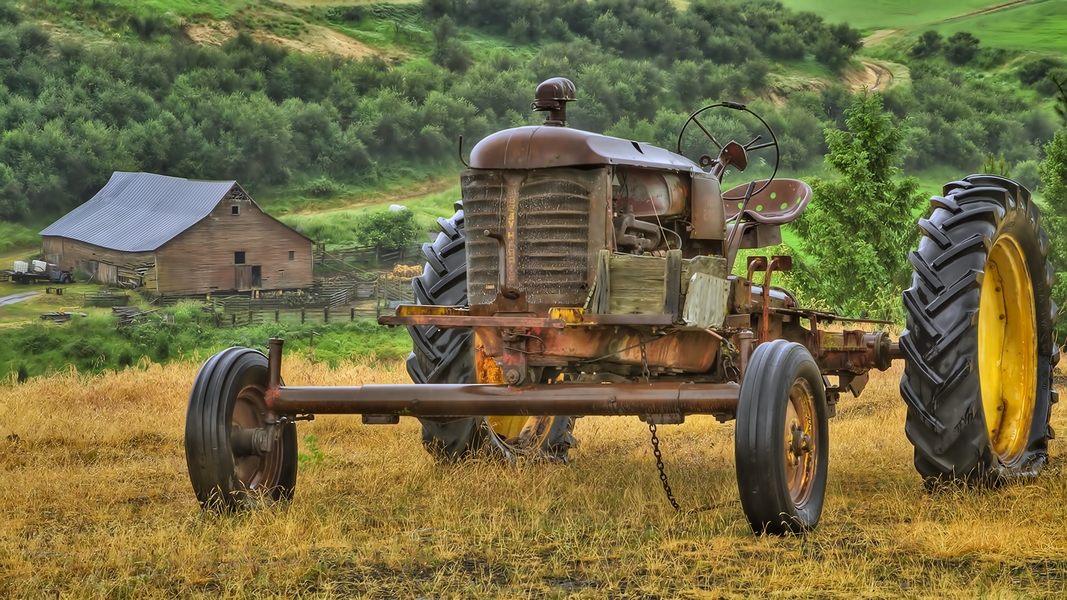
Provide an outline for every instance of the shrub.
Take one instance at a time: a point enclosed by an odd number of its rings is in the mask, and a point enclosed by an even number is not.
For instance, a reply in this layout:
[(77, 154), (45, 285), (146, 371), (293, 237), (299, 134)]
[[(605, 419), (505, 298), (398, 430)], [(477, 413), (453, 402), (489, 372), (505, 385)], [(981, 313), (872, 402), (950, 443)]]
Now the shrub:
[(958, 65), (962, 65), (970, 63), (978, 53), (979, 49), (979, 40), (970, 33), (961, 31), (956, 33), (949, 37), (945, 46), (945, 55), (948, 60)]

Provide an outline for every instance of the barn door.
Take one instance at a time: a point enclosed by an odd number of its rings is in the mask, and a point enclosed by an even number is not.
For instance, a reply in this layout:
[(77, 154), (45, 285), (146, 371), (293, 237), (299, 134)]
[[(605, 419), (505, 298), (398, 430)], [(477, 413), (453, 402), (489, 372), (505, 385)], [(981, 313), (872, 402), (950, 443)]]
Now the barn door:
[(252, 267), (249, 265), (237, 265), (235, 268), (235, 289), (240, 290), (249, 290), (252, 286)]
[(117, 267), (114, 265), (103, 263), (98, 263), (98, 281), (113, 286), (117, 285)]
[(261, 266), (251, 266), (251, 288), (258, 289), (262, 287), (262, 271)]

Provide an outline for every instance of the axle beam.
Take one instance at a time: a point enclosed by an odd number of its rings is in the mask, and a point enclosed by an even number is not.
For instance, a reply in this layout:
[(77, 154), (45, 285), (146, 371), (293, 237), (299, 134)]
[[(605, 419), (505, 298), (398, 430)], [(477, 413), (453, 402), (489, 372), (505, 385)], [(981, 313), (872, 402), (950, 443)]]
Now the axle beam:
[(710, 414), (733, 417), (736, 411), (739, 386), (733, 383), (716, 384), (669, 383), (656, 382), (647, 384), (540, 384), (521, 387), (487, 384), (428, 384), (301, 387), (281, 386), (267, 390), (266, 403), (269, 410), (279, 415), (318, 414), (351, 414), (429, 417), (459, 417), (500, 414), (505, 415), (538, 416), (567, 414), (576, 415), (637, 416)]

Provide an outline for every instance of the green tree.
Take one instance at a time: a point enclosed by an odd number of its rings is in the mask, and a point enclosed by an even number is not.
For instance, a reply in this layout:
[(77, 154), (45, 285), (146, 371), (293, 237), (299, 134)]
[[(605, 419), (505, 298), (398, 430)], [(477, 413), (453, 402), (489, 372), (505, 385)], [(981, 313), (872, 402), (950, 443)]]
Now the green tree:
[[(1044, 208), (1042, 214), (1042, 223), (1051, 241), (1048, 257), (1057, 274), (1053, 290), (1052, 299), (1062, 310), (1067, 304), (1067, 126), (1056, 132), (1053, 139), (1044, 147), (1046, 157), (1039, 167), (1039, 171), (1044, 193)], [(1067, 319), (1060, 319), (1057, 326), (1058, 342), (1062, 343), (1067, 332)]]
[(908, 283), (911, 270), (907, 256), (918, 240), (919, 233), (914, 223), (914, 213), (923, 201), (914, 178), (899, 179), (900, 170), (895, 166), (903, 143), (903, 129), (892, 122), (889, 114), (884, 111), (880, 95), (857, 95), (847, 112), (847, 130), (826, 130), (826, 138), (830, 151), (825, 159), (843, 177), (836, 181), (813, 180), (814, 199), (796, 225), (803, 251), (808, 257), (802, 266), (805, 277), (798, 273), (810, 295), (824, 299), (830, 306), (846, 315), (866, 314), (875, 318), (898, 318), (901, 291)]
[(943, 46), (943, 38), (937, 31), (931, 30), (926, 30), (919, 38), (917, 42), (911, 49), (912, 56), (918, 58), (928, 58), (937, 55), (941, 50)]
[(383, 249), (394, 249), (403, 247), (413, 241), (417, 232), (413, 212), (406, 210), (387, 210), (373, 212), (361, 220), (355, 227), (355, 234), (362, 244), (373, 246)]
[(979, 52), (979, 40), (970, 33), (961, 31), (954, 34), (948, 38), (945, 48), (945, 54), (949, 61), (959, 65), (963, 65), (971, 62)]

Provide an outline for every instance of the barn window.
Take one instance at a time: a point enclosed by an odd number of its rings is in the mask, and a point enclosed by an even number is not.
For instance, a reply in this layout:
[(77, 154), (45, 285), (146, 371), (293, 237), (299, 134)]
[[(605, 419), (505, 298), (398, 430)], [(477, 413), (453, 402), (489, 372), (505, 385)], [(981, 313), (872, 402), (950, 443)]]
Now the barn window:
[(292, 251), (292, 250), (288, 252), (288, 257), (289, 261), (294, 261), (295, 259), (295, 251)]
[(245, 264), (245, 251), (235, 252), (234, 255), (234, 264)]
[(232, 206), (231, 207), (231, 214), (234, 215), (239, 215), (239, 207), (238, 205), (234, 205)]

